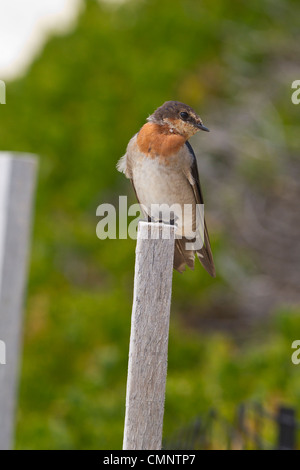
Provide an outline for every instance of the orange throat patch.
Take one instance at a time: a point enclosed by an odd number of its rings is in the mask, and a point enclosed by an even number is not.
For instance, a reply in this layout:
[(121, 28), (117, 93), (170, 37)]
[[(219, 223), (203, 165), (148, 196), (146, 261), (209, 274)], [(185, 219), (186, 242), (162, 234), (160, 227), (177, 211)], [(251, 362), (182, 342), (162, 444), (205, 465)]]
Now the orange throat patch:
[(166, 163), (169, 157), (177, 153), (184, 144), (186, 140), (182, 135), (170, 132), (170, 129), (168, 125), (163, 126), (161, 125), (149, 122), (144, 125), (139, 132), (137, 138), (137, 144), (140, 151), (150, 158), (154, 158), (158, 157)]

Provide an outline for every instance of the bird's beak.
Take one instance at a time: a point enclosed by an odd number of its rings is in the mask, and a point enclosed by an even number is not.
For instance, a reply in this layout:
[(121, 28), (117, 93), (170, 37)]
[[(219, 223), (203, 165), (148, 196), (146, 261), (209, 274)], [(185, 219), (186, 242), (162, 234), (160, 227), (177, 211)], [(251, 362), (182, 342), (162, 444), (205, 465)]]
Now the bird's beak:
[(211, 131), (201, 123), (198, 123), (197, 122), (196, 127), (204, 131), (209, 132)]

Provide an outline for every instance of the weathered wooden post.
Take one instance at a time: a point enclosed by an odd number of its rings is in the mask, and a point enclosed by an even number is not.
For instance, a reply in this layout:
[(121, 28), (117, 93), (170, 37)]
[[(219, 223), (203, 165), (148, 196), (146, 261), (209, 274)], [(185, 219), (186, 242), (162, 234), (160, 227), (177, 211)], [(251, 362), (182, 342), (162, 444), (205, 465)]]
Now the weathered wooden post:
[(36, 167), (36, 160), (33, 156), (24, 154), (18, 155), (0, 151), (0, 336), (2, 355), (0, 359), (0, 450), (12, 448), (14, 429), (14, 419), (21, 344), (22, 318), (22, 308), (26, 276), (33, 195), (35, 183)]
[(125, 422), (123, 448), (125, 450), (154, 450), (161, 449), (167, 367), (169, 327), (174, 251), (174, 226), (158, 223), (149, 223), (141, 221), (139, 225), (136, 250), (136, 256), (133, 306), (132, 315), (127, 385)]

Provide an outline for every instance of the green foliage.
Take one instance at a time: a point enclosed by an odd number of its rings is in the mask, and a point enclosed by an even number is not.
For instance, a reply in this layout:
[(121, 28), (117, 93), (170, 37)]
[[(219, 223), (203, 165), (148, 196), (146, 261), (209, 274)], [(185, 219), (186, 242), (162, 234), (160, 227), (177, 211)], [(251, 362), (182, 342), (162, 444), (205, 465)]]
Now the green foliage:
[[(145, 117), (165, 100), (177, 99), (204, 110), (218, 102), (234, 102), (237, 80), (245, 75), (256, 77), (266, 65), (268, 47), (275, 50), (276, 40), (296, 28), (295, 1), (286, 2), (286, 8), (281, 2), (183, 1), (162, 2), (157, 0), (129, 1), (118, 7), (89, 0), (74, 32), (62, 37), (52, 37), (25, 77), (7, 85), (7, 105), (1, 107), (0, 141), (3, 149), (35, 153), (40, 156), (40, 165), (25, 333), (24, 355), (18, 415), (17, 449), (113, 449), (121, 447), (125, 404), (125, 389), (133, 280), (134, 240), (98, 240), (95, 235), (97, 206), (103, 202), (116, 202), (119, 194), (129, 193), (134, 200), (129, 184), (115, 169), (117, 161), (124, 152), (129, 139), (145, 121)], [(268, 327), (262, 326), (268, 333), (241, 346), (225, 335), (208, 333), (204, 335), (183, 327), (184, 313), (191, 308), (199, 312), (226, 283), (221, 276), (212, 281), (198, 265), (194, 272), (174, 273), (173, 308), (165, 419), (165, 434), (173, 432), (176, 427), (211, 406), (223, 408), (229, 414), (240, 400), (257, 398), (271, 405), (282, 399), (297, 402), (299, 391), (296, 368), (290, 361), (290, 346), (300, 327), (299, 316), (290, 314), (281, 315)], [(221, 253), (226, 246), (225, 237), (216, 230), (212, 241), (215, 253)], [(253, 41), (252, 30), (260, 33), (265, 49)]]

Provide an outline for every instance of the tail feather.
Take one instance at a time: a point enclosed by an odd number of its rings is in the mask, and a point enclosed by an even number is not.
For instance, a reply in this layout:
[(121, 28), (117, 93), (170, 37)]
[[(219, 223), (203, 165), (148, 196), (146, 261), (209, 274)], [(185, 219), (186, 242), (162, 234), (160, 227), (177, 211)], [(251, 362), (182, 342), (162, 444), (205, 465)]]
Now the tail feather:
[(195, 252), (199, 260), (202, 265), (206, 270), (212, 277), (216, 277), (215, 269), (211, 251), (210, 248), (208, 249), (204, 246), (199, 250), (187, 250), (185, 247), (187, 243), (191, 243), (191, 240), (183, 237), (183, 238), (175, 240), (174, 264), (174, 268), (181, 273), (185, 271), (187, 265), (190, 269), (194, 270), (194, 264)]
[(174, 269), (181, 273), (185, 271), (185, 265), (189, 266), (190, 269), (194, 270), (194, 264), (195, 252), (192, 250), (186, 250), (185, 248), (185, 244), (189, 240), (185, 238), (180, 238), (182, 239), (176, 239), (175, 241), (174, 264)]
[(206, 270), (212, 277), (216, 277), (215, 267), (213, 261), (212, 262), (212, 258), (209, 257), (207, 250), (203, 249), (196, 251), (197, 256), (199, 260), (202, 265)]

